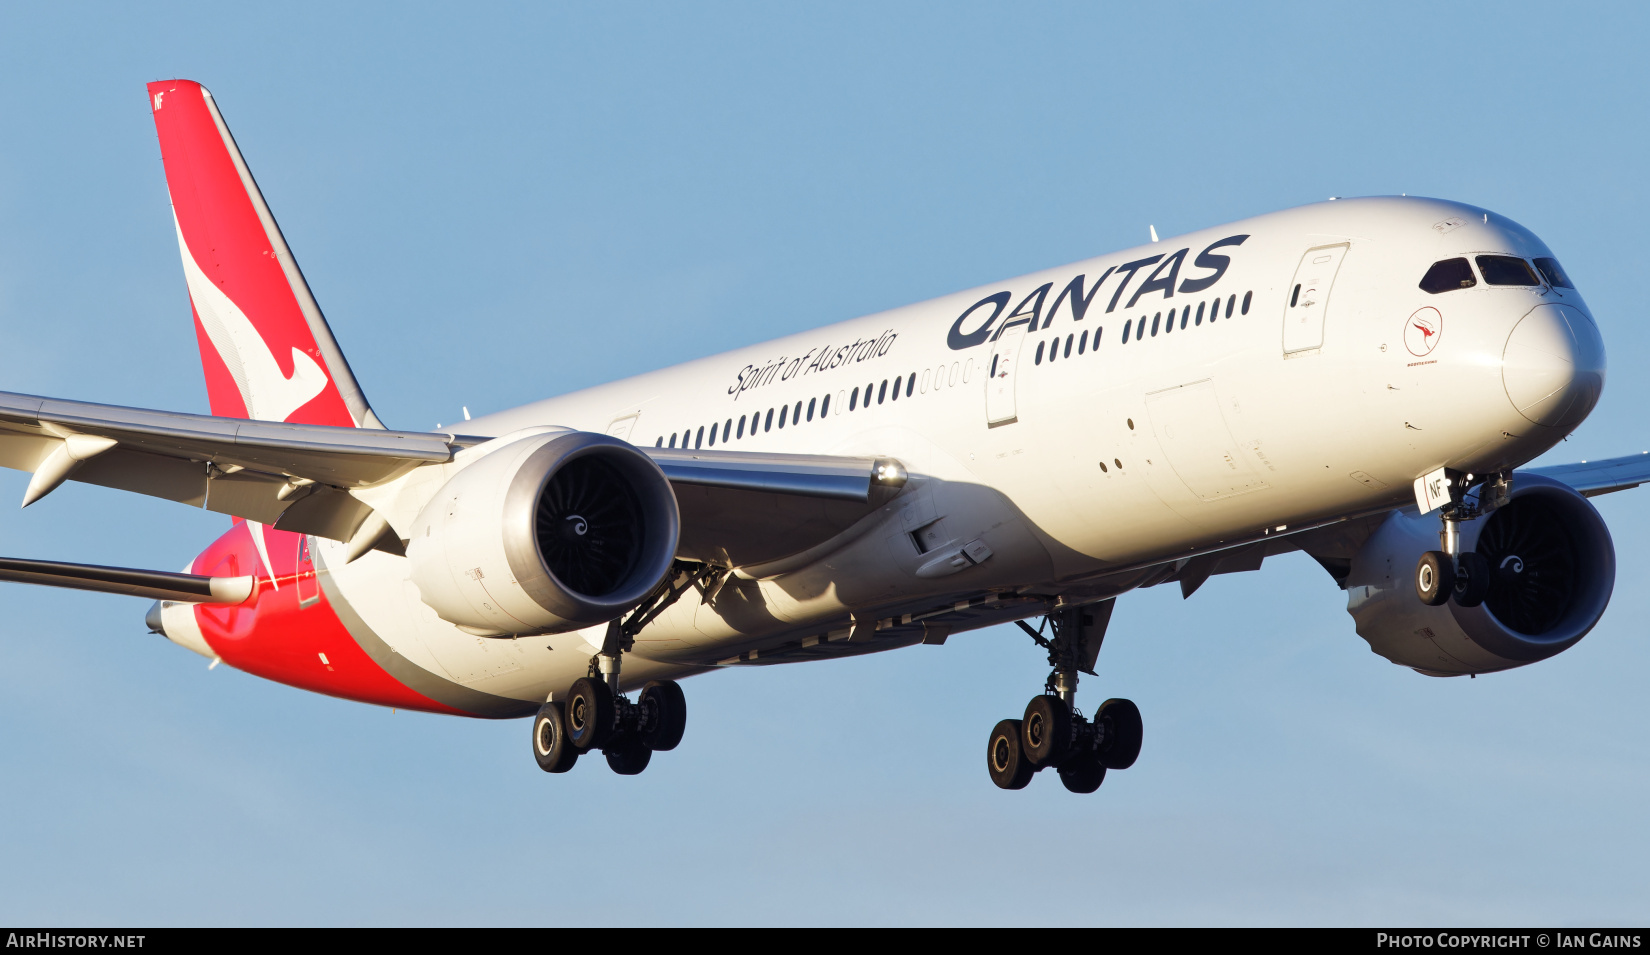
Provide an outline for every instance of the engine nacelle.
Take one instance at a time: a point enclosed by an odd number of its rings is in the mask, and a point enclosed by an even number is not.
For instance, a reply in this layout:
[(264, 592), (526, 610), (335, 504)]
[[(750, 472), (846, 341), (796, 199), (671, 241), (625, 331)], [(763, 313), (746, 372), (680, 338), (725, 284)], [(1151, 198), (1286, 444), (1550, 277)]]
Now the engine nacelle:
[(1412, 508), (1394, 512), (1355, 554), (1347, 580), (1348, 608), (1359, 633), (1377, 654), (1431, 676), (1452, 676), (1509, 669), (1551, 657), (1578, 642), (1602, 617), (1614, 588), (1615, 558), (1612, 540), (1601, 517), (1585, 498), (1568, 486), (1540, 475), (1517, 473), (1507, 502), (1482, 518), (1461, 523), (1461, 551), (1477, 550), (1490, 564), (1493, 577), (1487, 598), (1478, 607), (1462, 608), (1452, 599), (1441, 606), (1425, 606), (1416, 594), (1413, 574), (1424, 552), (1440, 549), (1438, 514), (1419, 515)]
[(446, 620), (480, 636), (564, 632), (606, 622), (634, 607), (662, 580), (672, 565), (680, 532), (675, 492), (657, 465), (642, 452), (615, 437), (585, 432), (561, 431), (516, 438), (508, 436), (461, 454), (478, 456), (445, 484), (414, 520), (407, 549), (412, 578), (425, 602)]

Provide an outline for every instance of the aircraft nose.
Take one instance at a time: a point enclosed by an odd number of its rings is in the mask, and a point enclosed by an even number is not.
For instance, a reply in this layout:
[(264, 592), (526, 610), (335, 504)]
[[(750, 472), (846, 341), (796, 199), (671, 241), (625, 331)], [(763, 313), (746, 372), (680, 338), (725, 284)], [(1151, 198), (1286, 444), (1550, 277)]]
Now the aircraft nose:
[(1567, 305), (1545, 304), (1535, 307), (1520, 320), (1509, 335), (1504, 352), (1503, 379), (1507, 395), (1518, 412), (1535, 424), (1568, 430), (1579, 424), (1590, 413), (1602, 391), (1605, 369), (1604, 347), (1592, 318)]

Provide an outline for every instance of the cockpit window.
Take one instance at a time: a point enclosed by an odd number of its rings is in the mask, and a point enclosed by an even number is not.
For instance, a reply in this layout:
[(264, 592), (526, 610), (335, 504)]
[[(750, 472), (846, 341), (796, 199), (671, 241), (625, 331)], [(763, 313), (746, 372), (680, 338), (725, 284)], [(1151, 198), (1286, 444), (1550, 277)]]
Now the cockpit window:
[(1555, 287), (1573, 289), (1575, 287), (1555, 258), (1547, 257), (1534, 259), (1534, 264), (1549, 284)]
[(1467, 259), (1462, 257), (1438, 261), (1432, 265), (1421, 281), (1419, 287), (1428, 293), (1436, 294), (1452, 290), (1472, 287), (1477, 283)]
[(1511, 256), (1493, 255), (1481, 255), (1476, 257), (1477, 263), (1486, 283), (1493, 286), (1537, 286), (1541, 284), (1540, 280), (1527, 262), (1523, 259)]

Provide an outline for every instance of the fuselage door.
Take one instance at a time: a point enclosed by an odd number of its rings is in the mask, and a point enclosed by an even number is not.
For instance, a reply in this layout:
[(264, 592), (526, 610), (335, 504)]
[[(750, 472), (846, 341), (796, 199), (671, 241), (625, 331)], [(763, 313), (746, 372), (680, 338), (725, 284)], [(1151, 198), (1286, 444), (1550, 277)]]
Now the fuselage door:
[(1170, 466), (1192, 493), (1206, 503), (1265, 488), (1269, 486), (1252, 468), (1249, 456), (1234, 438), (1225, 420), (1223, 409), (1212, 380), (1204, 380), (1148, 394), (1146, 400), (1152, 426)]
[(1020, 350), (1025, 338), (1026, 326), (1021, 323), (1008, 327), (993, 344), (986, 384), (986, 414), (988, 426), (992, 427), (1014, 423), (1017, 419), (1015, 393), (1016, 367)]
[(1285, 355), (1310, 352), (1323, 346), (1325, 321), (1330, 302), (1331, 288), (1339, 268), (1349, 248), (1347, 243), (1312, 248), (1303, 255), (1288, 292), (1283, 331), (1283, 351)]

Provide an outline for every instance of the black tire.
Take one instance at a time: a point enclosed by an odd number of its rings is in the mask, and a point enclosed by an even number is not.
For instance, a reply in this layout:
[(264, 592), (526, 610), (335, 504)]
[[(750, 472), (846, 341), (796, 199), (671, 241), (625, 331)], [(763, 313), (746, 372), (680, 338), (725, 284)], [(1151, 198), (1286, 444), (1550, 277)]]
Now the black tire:
[(1022, 721), (1023, 731), (1022, 748), (1026, 757), (1034, 767), (1039, 769), (1050, 766), (1057, 766), (1070, 748), (1071, 734), (1071, 714), (1065, 703), (1057, 697), (1044, 694), (1033, 698), (1026, 708)]
[(1001, 789), (1018, 790), (1026, 787), (1035, 773), (1035, 768), (1026, 760), (1022, 751), (1022, 726), (1019, 720), (1002, 720), (995, 726), (989, 738), (987, 754), (988, 771), (993, 783)]
[(1092, 749), (1070, 754), (1057, 770), (1061, 781), (1067, 790), (1075, 793), (1086, 794), (1095, 792), (1103, 783), (1107, 770), (1100, 762), (1096, 753)]
[(550, 773), (565, 773), (573, 767), (580, 752), (569, 740), (561, 704), (547, 701), (540, 709), (533, 722), (533, 746), (535, 759), (540, 769)]
[(685, 695), (676, 681), (657, 681), (646, 684), (638, 698), (642, 706), (651, 708), (655, 720), (643, 738), (650, 749), (657, 751), (671, 751), (679, 744), (685, 731), (686, 711)]
[(586, 677), (576, 681), (570, 691), (564, 712), (565, 722), (571, 742), (582, 752), (603, 747), (612, 736), (614, 727), (614, 701), (611, 691), (603, 681)]
[(609, 766), (617, 775), (637, 775), (646, 769), (653, 751), (639, 740), (628, 739), (620, 741), (603, 751)]
[(1482, 604), (1488, 595), (1491, 581), (1491, 568), (1487, 559), (1476, 552), (1466, 552), (1461, 554), (1457, 561), (1457, 574), (1453, 589), (1453, 598), (1458, 605), (1464, 608), (1476, 607)]
[(1097, 754), (1099, 763), (1107, 769), (1120, 770), (1129, 768), (1137, 760), (1143, 740), (1143, 722), (1137, 706), (1131, 700), (1114, 698), (1104, 702), (1096, 713), (1095, 723), (1103, 729), (1102, 742)]
[(1417, 595), (1423, 604), (1431, 606), (1443, 605), (1453, 593), (1455, 584), (1454, 561), (1444, 551), (1428, 551), (1422, 555), (1415, 569), (1415, 586)]

